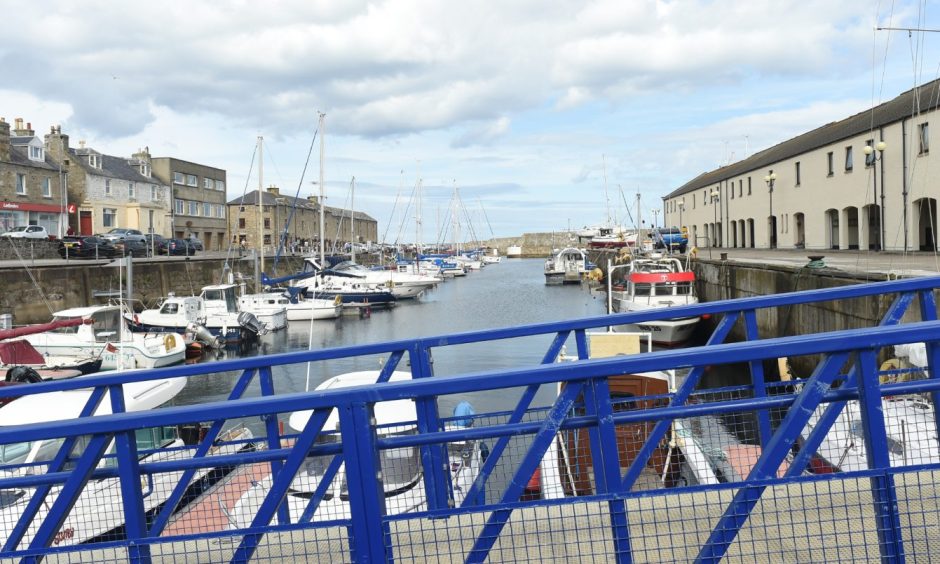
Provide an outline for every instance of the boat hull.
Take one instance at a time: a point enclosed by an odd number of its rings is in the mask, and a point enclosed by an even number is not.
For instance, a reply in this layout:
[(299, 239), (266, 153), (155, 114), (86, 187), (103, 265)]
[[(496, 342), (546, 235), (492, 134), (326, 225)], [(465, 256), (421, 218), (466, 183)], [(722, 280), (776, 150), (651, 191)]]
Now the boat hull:
[(675, 346), (686, 342), (691, 338), (700, 319), (699, 317), (689, 318), (664, 320), (644, 322), (635, 324), (625, 324), (613, 326), (613, 330), (617, 332), (630, 333), (650, 333), (655, 344), (670, 346)]

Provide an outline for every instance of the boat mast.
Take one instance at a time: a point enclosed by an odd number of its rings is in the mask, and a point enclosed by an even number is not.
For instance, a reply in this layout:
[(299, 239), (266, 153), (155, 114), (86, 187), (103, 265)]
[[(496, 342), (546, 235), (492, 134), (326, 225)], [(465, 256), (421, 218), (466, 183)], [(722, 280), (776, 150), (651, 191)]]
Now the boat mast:
[[(264, 272), (263, 232), (263, 140), (263, 136), (258, 136), (257, 141), (259, 160), (258, 191), (257, 203), (258, 207), (257, 211), (258, 215), (258, 252), (260, 256), (260, 271)], [(256, 277), (256, 291), (260, 293), (262, 290), (260, 277)]]
[(354, 199), (355, 177), (353, 176), (351, 181), (350, 194), (350, 210), (351, 218), (350, 216), (351, 244), (351, 262), (355, 263), (356, 259), (355, 248), (356, 250), (356, 241), (354, 217), (355, 214)]
[(610, 203), (609, 198), (607, 177), (606, 170), (606, 156), (602, 154), (603, 171), (604, 179), (605, 198), (606, 204), (606, 225), (609, 227), (613, 227), (611, 218), (610, 209)]
[(422, 183), (419, 170), (420, 165), (420, 161), (417, 162), (418, 167), (416, 170), (416, 216), (415, 214), (416, 226), (415, 253), (415, 272), (420, 274), (421, 235), (422, 228), (421, 209), (421, 191)]
[(325, 268), (325, 198), (324, 175), (325, 147), (324, 139), (325, 133), (325, 113), (319, 112), (319, 121), (318, 128), (320, 132), (320, 156), (319, 187), (320, 191), (319, 200), (320, 206), (319, 245), (320, 265), (321, 269)]

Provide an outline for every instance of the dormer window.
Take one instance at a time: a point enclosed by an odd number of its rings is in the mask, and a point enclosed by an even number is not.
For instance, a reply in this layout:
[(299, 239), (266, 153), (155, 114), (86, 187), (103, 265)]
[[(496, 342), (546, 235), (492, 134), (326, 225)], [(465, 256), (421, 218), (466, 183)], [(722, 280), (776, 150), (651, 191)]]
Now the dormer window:
[(140, 165), (140, 174), (143, 176), (148, 178), (151, 177), (151, 170), (150, 165), (149, 165), (145, 163)]
[(43, 147), (29, 146), (29, 159), (33, 161), (40, 161), (40, 162), (45, 160), (44, 155), (44, 151)]
[(101, 169), (101, 160), (99, 155), (93, 154), (89, 154), (88, 159), (89, 164), (92, 168)]

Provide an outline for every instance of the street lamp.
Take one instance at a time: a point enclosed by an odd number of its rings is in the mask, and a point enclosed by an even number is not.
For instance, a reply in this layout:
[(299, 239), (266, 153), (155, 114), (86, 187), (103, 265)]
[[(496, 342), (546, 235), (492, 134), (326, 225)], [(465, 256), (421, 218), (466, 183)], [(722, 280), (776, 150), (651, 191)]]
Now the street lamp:
[(777, 177), (775, 173), (771, 170), (768, 175), (764, 177), (764, 179), (768, 186), (769, 192), (769, 203), (770, 205), (769, 210), (770, 214), (769, 218), (770, 236), (770, 248), (775, 249), (777, 245), (776, 234), (776, 219), (773, 212), (773, 192), (775, 181)]
[[(866, 161), (872, 165), (873, 169), (873, 203), (877, 202), (878, 196), (877, 162), (883, 158), (883, 152), (887, 146), (883, 140), (875, 144), (874, 148), (870, 145), (866, 144), (863, 151), (866, 156)], [(884, 208), (885, 200), (883, 183), (882, 182), (879, 224), (879, 241), (878, 250), (883, 250), (884, 244)], [(877, 151), (877, 155), (873, 155), (874, 151)]]
[(717, 236), (719, 231), (718, 227), (717, 214), (717, 204), (720, 198), (720, 194), (718, 190), (713, 190), (710, 192), (711, 202), (713, 203), (714, 221), (713, 225), (712, 234), (713, 242), (711, 246), (716, 246), (713, 241), (717, 241)]

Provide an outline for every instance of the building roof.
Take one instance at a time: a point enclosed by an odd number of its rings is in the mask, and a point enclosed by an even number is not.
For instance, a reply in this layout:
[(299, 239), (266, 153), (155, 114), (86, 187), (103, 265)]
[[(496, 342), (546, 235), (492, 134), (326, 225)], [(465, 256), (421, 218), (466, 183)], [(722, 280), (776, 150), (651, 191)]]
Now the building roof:
[[(785, 160), (811, 151), (879, 128), (937, 108), (940, 104), (940, 78), (907, 91), (884, 103), (837, 122), (833, 122), (780, 143), (735, 163), (701, 174), (667, 195), (664, 199), (672, 198), (714, 185), (722, 181), (765, 168)], [(760, 178), (765, 175), (761, 171)]]
[[(312, 210), (319, 210), (318, 205), (314, 202), (305, 198), (296, 198), (291, 196), (281, 195), (275, 195), (265, 190), (262, 194), (262, 204), (270, 206), (275, 205), (282, 205), (288, 207), (294, 207)], [(258, 190), (247, 193), (244, 197), (239, 197), (229, 201), (227, 205), (238, 205), (253, 206), (258, 204), (257, 198)], [(328, 206), (324, 206), (324, 213), (328, 213), (332, 215), (349, 217), (349, 210)], [(373, 221), (377, 221), (373, 218), (364, 212), (355, 211), (353, 215), (356, 220)]]
[(58, 171), (59, 167), (49, 156), (47, 152), (44, 152), (44, 161), (39, 161), (31, 160), (28, 156), (28, 147), (31, 141), (38, 138), (29, 136), (11, 136), (10, 140), (11, 144), (10, 157), (11, 164), (36, 168), (52, 171)]
[[(135, 165), (138, 161), (132, 158), (105, 155), (88, 148), (70, 148), (69, 152), (75, 156), (75, 161), (79, 163), (88, 174), (101, 176), (136, 182), (156, 184), (163, 184), (158, 178), (143, 176)], [(101, 158), (101, 169), (92, 167), (85, 157), (91, 154), (98, 154)]]

